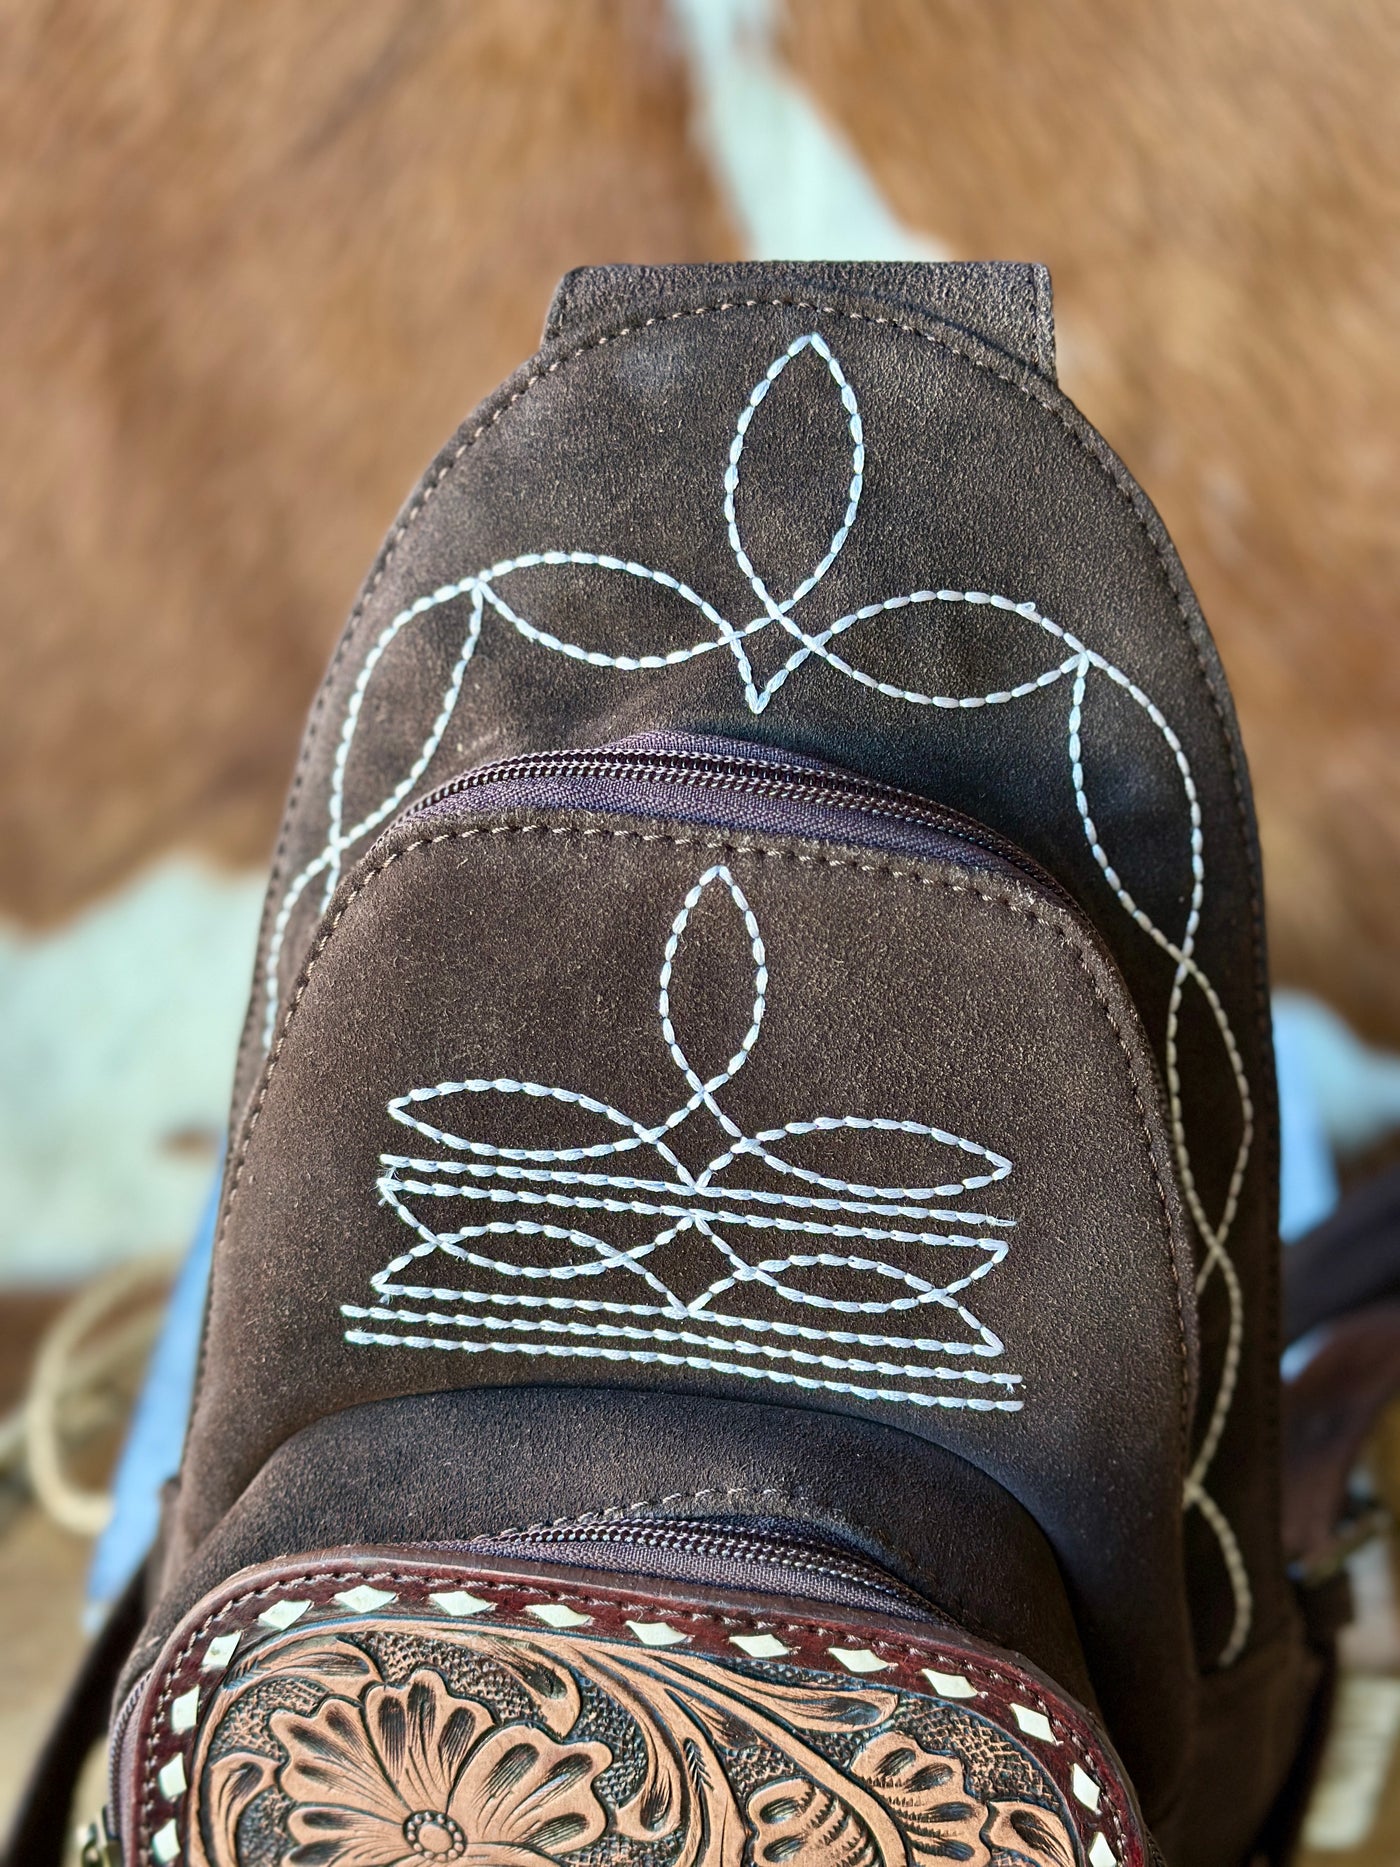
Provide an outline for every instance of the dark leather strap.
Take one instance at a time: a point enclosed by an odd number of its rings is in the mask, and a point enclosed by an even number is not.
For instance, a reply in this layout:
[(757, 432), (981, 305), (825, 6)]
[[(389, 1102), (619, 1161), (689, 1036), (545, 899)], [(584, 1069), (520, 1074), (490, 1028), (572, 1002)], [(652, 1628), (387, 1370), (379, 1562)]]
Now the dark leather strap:
[(122, 1666), (138, 1637), (144, 1609), (145, 1568), (133, 1576), (87, 1651), (33, 1767), (0, 1858), (0, 1867), (62, 1867), (78, 1780), (93, 1746), (101, 1740), (109, 1723), (113, 1691)]
[(1327, 1220), (1284, 1250), (1284, 1340), (1295, 1343), (1321, 1324), (1383, 1299), (1400, 1295), (1400, 1166), (1366, 1181), (1345, 1199)]
[(1285, 1385), (1284, 1426), (1285, 1483), (1284, 1504), (1285, 1550), (1291, 1563), (1309, 1579), (1326, 1580), (1368, 1528), (1348, 1497), (1351, 1475), (1384, 1410), (1400, 1395), (1400, 1300), (1373, 1304), (1320, 1328), (1308, 1359)]
[(1284, 1393), (1284, 1548), (1296, 1574), (1315, 1586), (1339, 1575), (1346, 1553), (1374, 1527), (1350, 1496), (1351, 1477), (1365, 1445), (1388, 1406), (1400, 1396), (1400, 1168), (1370, 1180), (1344, 1200), (1328, 1220), (1284, 1251), (1284, 1337), (1290, 1345)]

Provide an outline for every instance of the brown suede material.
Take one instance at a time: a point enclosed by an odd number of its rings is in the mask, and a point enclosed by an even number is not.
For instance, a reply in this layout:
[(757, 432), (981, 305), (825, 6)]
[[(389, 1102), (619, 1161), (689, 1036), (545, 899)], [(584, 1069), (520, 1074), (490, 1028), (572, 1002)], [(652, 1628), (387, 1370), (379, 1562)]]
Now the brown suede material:
[[(1180, 1505), (1190, 1393), (1190, 1264), (1151, 1057), (1119, 980), (1088, 927), (1062, 903), (971, 850), (967, 867), (789, 839), (726, 838), (702, 826), (565, 812), (500, 820), (441, 807), (389, 833), (338, 897), (232, 1157), (216, 1260), (203, 1384), (190, 1437), (170, 1570), (176, 1572), (283, 1440), (324, 1413), (396, 1394), (511, 1382), (636, 1386), (822, 1408), (885, 1421), (909, 1437), (911, 1483), (925, 1438), (994, 1476), (1040, 1523), (1063, 1570), (1100, 1700), (1149, 1804), (1176, 1778), (1188, 1742), (1194, 1674), (1185, 1614)], [(805, 1361), (806, 1386), (755, 1381), (741, 1355), (679, 1342), (680, 1363), (569, 1357), (567, 1333), (528, 1344), (488, 1322), (454, 1331), (450, 1299), (377, 1299), (369, 1281), (418, 1242), (379, 1197), (380, 1155), (433, 1156), (430, 1143), (388, 1117), (389, 1099), (452, 1079), (557, 1084), (656, 1123), (687, 1094), (659, 1023), (658, 974), (678, 906), (715, 864), (725, 863), (761, 927), (768, 975), (761, 1036), (719, 1099), (746, 1135), (828, 1111), (923, 1122), (995, 1150), (1013, 1169), (964, 1203), (1013, 1222), (1006, 1256), (962, 1297), (1005, 1349), (947, 1380), (906, 1383), (890, 1398), (863, 1398), (860, 1376), (822, 1387), (823, 1363)], [(674, 1024), (696, 1069), (709, 1077), (733, 1055), (753, 1012), (754, 966), (745, 929), (721, 883), (696, 904), (672, 977)], [(490, 1093), (424, 1105), (461, 1134), (529, 1149), (596, 1139), (617, 1129), (547, 1097)], [(984, 1158), (909, 1136), (815, 1136), (800, 1156), (821, 1171), (919, 1187), (986, 1166)], [(717, 1276), (715, 1248), (691, 1231), (647, 1261), (687, 1301)], [(856, 1367), (923, 1361), (916, 1339), (968, 1327), (947, 1308), (879, 1316), (895, 1346)], [(421, 1252), (401, 1273), (426, 1287), (501, 1288), (490, 1273)], [(696, 1171), (725, 1139), (703, 1109), (699, 1131), (676, 1129), (675, 1147)], [(869, 1296), (871, 1280), (817, 1267), (804, 1286), (836, 1302)], [(635, 1300), (636, 1279), (618, 1271), (586, 1279), (590, 1298)], [(759, 1321), (792, 1311), (757, 1287), (726, 1301)], [(638, 1246), (660, 1222), (608, 1219), (609, 1242)], [(428, 1200), (434, 1227), (476, 1218)], [(396, 1336), (394, 1346), (347, 1343), (346, 1331)], [(987, 1398), (1022, 1402), (1018, 1411), (976, 1411)]]
[[(1052, 382), (1056, 377), (1051, 275), (1043, 265), (1002, 262), (955, 262), (932, 265), (916, 262), (840, 263), (788, 265), (751, 261), (711, 264), (702, 269), (709, 290), (737, 302), (783, 294), (798, 298), (816, 293), (878, 299), (888, 311), (907, 316), (935, 317), (1003, 351), (1009, 358), (1029, 365)], [(601, 317), (665, 315), (676, 303), (676, 268), (663, 266), (617, 265), (579, 268), (562, 278), (544, 322), (545, 344)]]
[[(1231, 1400), (1207, 1478), (1249, 1576), (1249, 1640), (1272, 1638), (1292, 1615), (1278, 1550), (1276, 1132), (1256, 835), (1233, 711), (1213, 647), (1170, 541), (1133, 478), (1041, 372), (1014, 358), (996, 290), (979, 319), (969, 277), (914, 273), (780, 266), (735, 276), (728, 267), (609, 271), (564, 296), (579, 315), (462, 425), (396, 523), (355, 611), (312, 718), (269, 898), (269, 930), (285, 909), (287, 887), (326, 844), (332, 778), (349, 706), (375, 646), (405, 607), (448, 584), (526, 552), (584, 550), (666, 571), (740, 626), (763, 611), (733, 557), (721, 507), (731, 440), (751, 389), (792, 342), (813, 330), (832, 348), (860, 404), (866, 453), (860, 510), (838, 558), (794, 614), (809, 633), (888, 596), (946, 588), (1029, 599), (1159, 706), (1189, 764), (1203, 829), (1205, 891), (1194, 953), (1236, 1041), (1253, 1105), (1254, 1141), (1226, 1247), (1239, 1275), (1243, 1317)], [(728, 647), (668, 666), (619, 672), (548, 651), (488, 607), (450, 722), (411, 793), (482, 759), (545, 746), (596, 744), (652, 729), (717, 732), (804, 752), (928, 793), (1013, 837), (1072, 889), (1115, 953), (1162, 1064), (1175, 964), (1114, 895), (1084, 833), (1067, 748), (1070, 677), (1007, 704), (951, 709), (895, 701), (811, 656), (755, 714)], [(851, 467), (850, 439), (834, 381), (810, 348), (775, 383), (749, 428), (737, 514), (744, 548), (779, 599), (813, 571), (843, 516)], [(1148, 712), (1118, 680), (1094, 672), (1083, 702), (1083, 778), (1100, 846), (1133, 899), (1174, 942), (1183, 938), (1191, 901), (1190, 811), (1180, 768)], [(1032, 622), (989, 606), (932, 604), (880, 613), (832, 642), (876, 682), (949, 696), (1006, 693), (1064, 660), (1070, 648)], [(347, 829), (411, 775), (470, 626), (466, 596), (406, 622), (375, 662), (343, 775)], [(534, 627), (593, 652), (660, 655), (717, 634), (695, 606), (655, 583), (593, 566), (541, 565), (509, 574), (500, 594)], [(1224, 1043), (1205, 996), (1188, 976), (1181, 991), (1179, 1064), (1184, 1128), (1204, 1209), (1214, 1226), (1225, 1209), (1243, 1118)], [(1214, 1665), (1242, 1620), (1217, 1535), (1196, 1509), (1187, 1514), (1191, 1604), (1202, 1665)], [(1213, 1402), (1224, 1378), (1232, 1322), (1225, 1277), (1212, 1268), (1202, 1297), (1203, 1389)], [(280, 972), (283, 1005), (315, 932), (324, 878), (316, 877), (288, 915)], [(759, 689), (799, 645), (776, 624), (745, 640)], [(239, 1110), (261, 1067), (264, 1004), (258, 991), (239, 1073)]]
[[(1270, 1648), (1261, 1649), (1236, 1666), (1202, 1680), (1192, 1763), (1173, 1806), (1153, 1816), (1154, 1837), (1169, 1862), (1191, 1867), (1198, 1862), (1284, 1861), (1291, 1859), (1302, 1814), (1287, 1779), (1295, 1773), (1306, 1780), (1310, 1773), (1299, 1753), (1306, 1734), (1310, 1697), (1320, 1682), (1324, 1665), (1319, 1655), (1305, 1647), (1298, 1629), (1291, 1629)], [(1260, 1810), (1270, 1810), (1282, 1790), (1286, 1798), (1285, 1822), (1273, 1817), (1267, 1838), (1260, 1837)]]
[[(394, 815), (441, 780), (490, 757), (653, 732), (715, 734), (827, 760), (963, 810), (1027, 849), (1084, 908), (1122, 976), (1096, 975), (1128, 1046), (1115, 1060), (1086, 994), (1044, 932), (996, 936), (966, 895), (911, 909), (892, 878), (834, 867), (779, 885), (777, 857), (738, 857), (774, 896), (774, 949), (797, 955), (820, 1025), (772, 1007), (761, 1047), (726, 1093), (746, 1120), (782, 1122), (860, 1094), (990, 1143), (1000, 1120), (1015, 1138), (1018, 1245), (969, 1299), (1028, 1382), (1023, 1413), (938, 1412), (821, 1389), (786, 1391), (783, 1406), (857, 1414), (950, 1449), (1006, 1484), (1042, 1526), (1061, 1564), (1105, 1711), (1155, 1807), (1194, 1760), (1172, 1820), (1193, 1867), (1226, 1863), (1286, 1777), (1310, 1679), (1279, 1544), (1276, 1114), (1256, 832), (1232, 705), (1204, 622), (1162, 525), (1129, 474), (1055, 387), (1048, 288), (1037, 268), (788, 266), (601, 270), (564, 281), (541, 351), (470, 417), (433, 464), (385, 542), (313, 711), (275, 865), (235, 1102), (285, 1139), (253, 1139), (221, 1265), (170, 1576), (282, 1438), (321, 1412), (375, 1397), (480, 1381), (464, 1360), (499, 1362), (492, 1381), (578, 1382), (583, 1363), (338, 1343), (339, 1303), (374, 1307), (367, 1280), (414, 1236), (373, 1200), (378, 1153), (422, 1149), (386, 1112), (387, 1098), (472, 1069), (575, 1086), (661, 1119), (677, 1072), (656, 1036), (656, 947), (677, 908), (681, 845), (557, 838), (512, 866), (517, 839), (403, 855), (353, 906), (315, 969), (264, 1105), (264, 1057), (323, 939), (326, 901)], [(591, 1363), (590, 1385), (727, 1395), (754, 1384), (707, 1368)], [(733, 972), (696, 981), (713, 1028), (702, 1071), (725, 1064), (748, 948), (729, 925)], [(1192, 1195), (1200, 1314), (1181, 1262), (1178, 1193)], [(1240, 1788), (1234, 1830), (1211, 1825), (1217, 1758)], [(625, 899), (648, 923), (608, 945), (602, 899)], [(1201, 1395), (1185, 1455), (1175, 1436), (1198, 1340)], [(1127, 1082), (1146, 1112), (1146, 1144), (1127, 1117)], [(1182, 1146), (1169, 1147), (1154, 1058)], [(1144, 1161), (1163, 1185), (1153, 1218)]]
[(722, 1524), (778, 1517), (864, 1556), (971, 1632), (1024, 1655), (1091, 1707), (1096, 1700), (1063, 1581), (1051, 1549), (1029, 1513), (970, 1463), (873, 1420), (688, 1394), (563, 1386), (491, 1388), (410, 1396), (341, 1410), (311, 1424), (279, 1447), (162, 1598), (126, 1668), (119, 1698), (153, 1660), (161, 1642), (196, 1601), (238, 1570), (347, 1542), (456, 1543), (549, 1525), (704, 1517)]

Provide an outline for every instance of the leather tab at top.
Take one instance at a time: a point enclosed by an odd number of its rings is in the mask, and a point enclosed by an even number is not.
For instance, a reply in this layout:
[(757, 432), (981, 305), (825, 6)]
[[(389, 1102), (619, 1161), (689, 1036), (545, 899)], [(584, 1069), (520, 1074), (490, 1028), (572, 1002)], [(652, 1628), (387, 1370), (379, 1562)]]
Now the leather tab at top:
[(576, 269), (563, 277), (550, 304), (544, 331), (545, 343), (606, 318), (656, 317), (707, 302), (825, 298), (876, 301), (889, 308), (889, 316), (921, 316), (954, 325), (991, 344), (1052, 382), (1056, 379), (1054, 327), (1050, 275), (1043, 265), (1002, 261), (951, 262), (764, 262), (657, 266), (620, 264)]

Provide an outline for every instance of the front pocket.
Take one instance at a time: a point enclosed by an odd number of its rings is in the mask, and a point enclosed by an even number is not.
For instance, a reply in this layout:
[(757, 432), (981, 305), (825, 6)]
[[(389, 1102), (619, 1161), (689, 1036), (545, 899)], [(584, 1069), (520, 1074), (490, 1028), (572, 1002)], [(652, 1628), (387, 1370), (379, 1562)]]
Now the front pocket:
[(619, 784), (595, 802), (576, 775), (568, 799), (476, 786), (404, 818), (342, 887), (294, 997), (231, 1164), (210, 1314), (209, 1349), (187, 1466), (208, 1476), (183, 1500), (179, 1547), (201, 1538), (281, 1442), (328, 1412), (409, 1393), (566, 1385), (757, 1401), (877, 1419), (907, 1434), (912, 1487), (927, 1440), (980, 1467), (1033, 1513), (1064, 1566), (1072, 1597), (1096, 1603), (1089, 1642), (1153, 1648), (1164, 1675), (1186, 1642), (1180, 1518), (1195, 1346), (1191, 1269), (1154, 1065), (1125, 990), (1091, 929), (1051, 883), (974, 835), (803, 795), (738, 807), (714, 786)]

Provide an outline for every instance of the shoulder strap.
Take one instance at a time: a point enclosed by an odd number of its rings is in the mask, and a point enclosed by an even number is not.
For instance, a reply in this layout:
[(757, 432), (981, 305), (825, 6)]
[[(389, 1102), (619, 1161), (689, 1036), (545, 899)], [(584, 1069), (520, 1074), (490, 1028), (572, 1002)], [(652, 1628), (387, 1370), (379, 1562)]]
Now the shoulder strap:
[(81, 1772), (94, 1745), (100, 1741), (108, 1726), (112, 1698), (123, 1664), (137, 1641), (144, 1613), (145, 1569), (143, 1564), (113, 1606), (104, 1625), (88, 1649), (35, 1762), (0, 1857), (0, 1867), (63, 1867), (72, 1804)]

